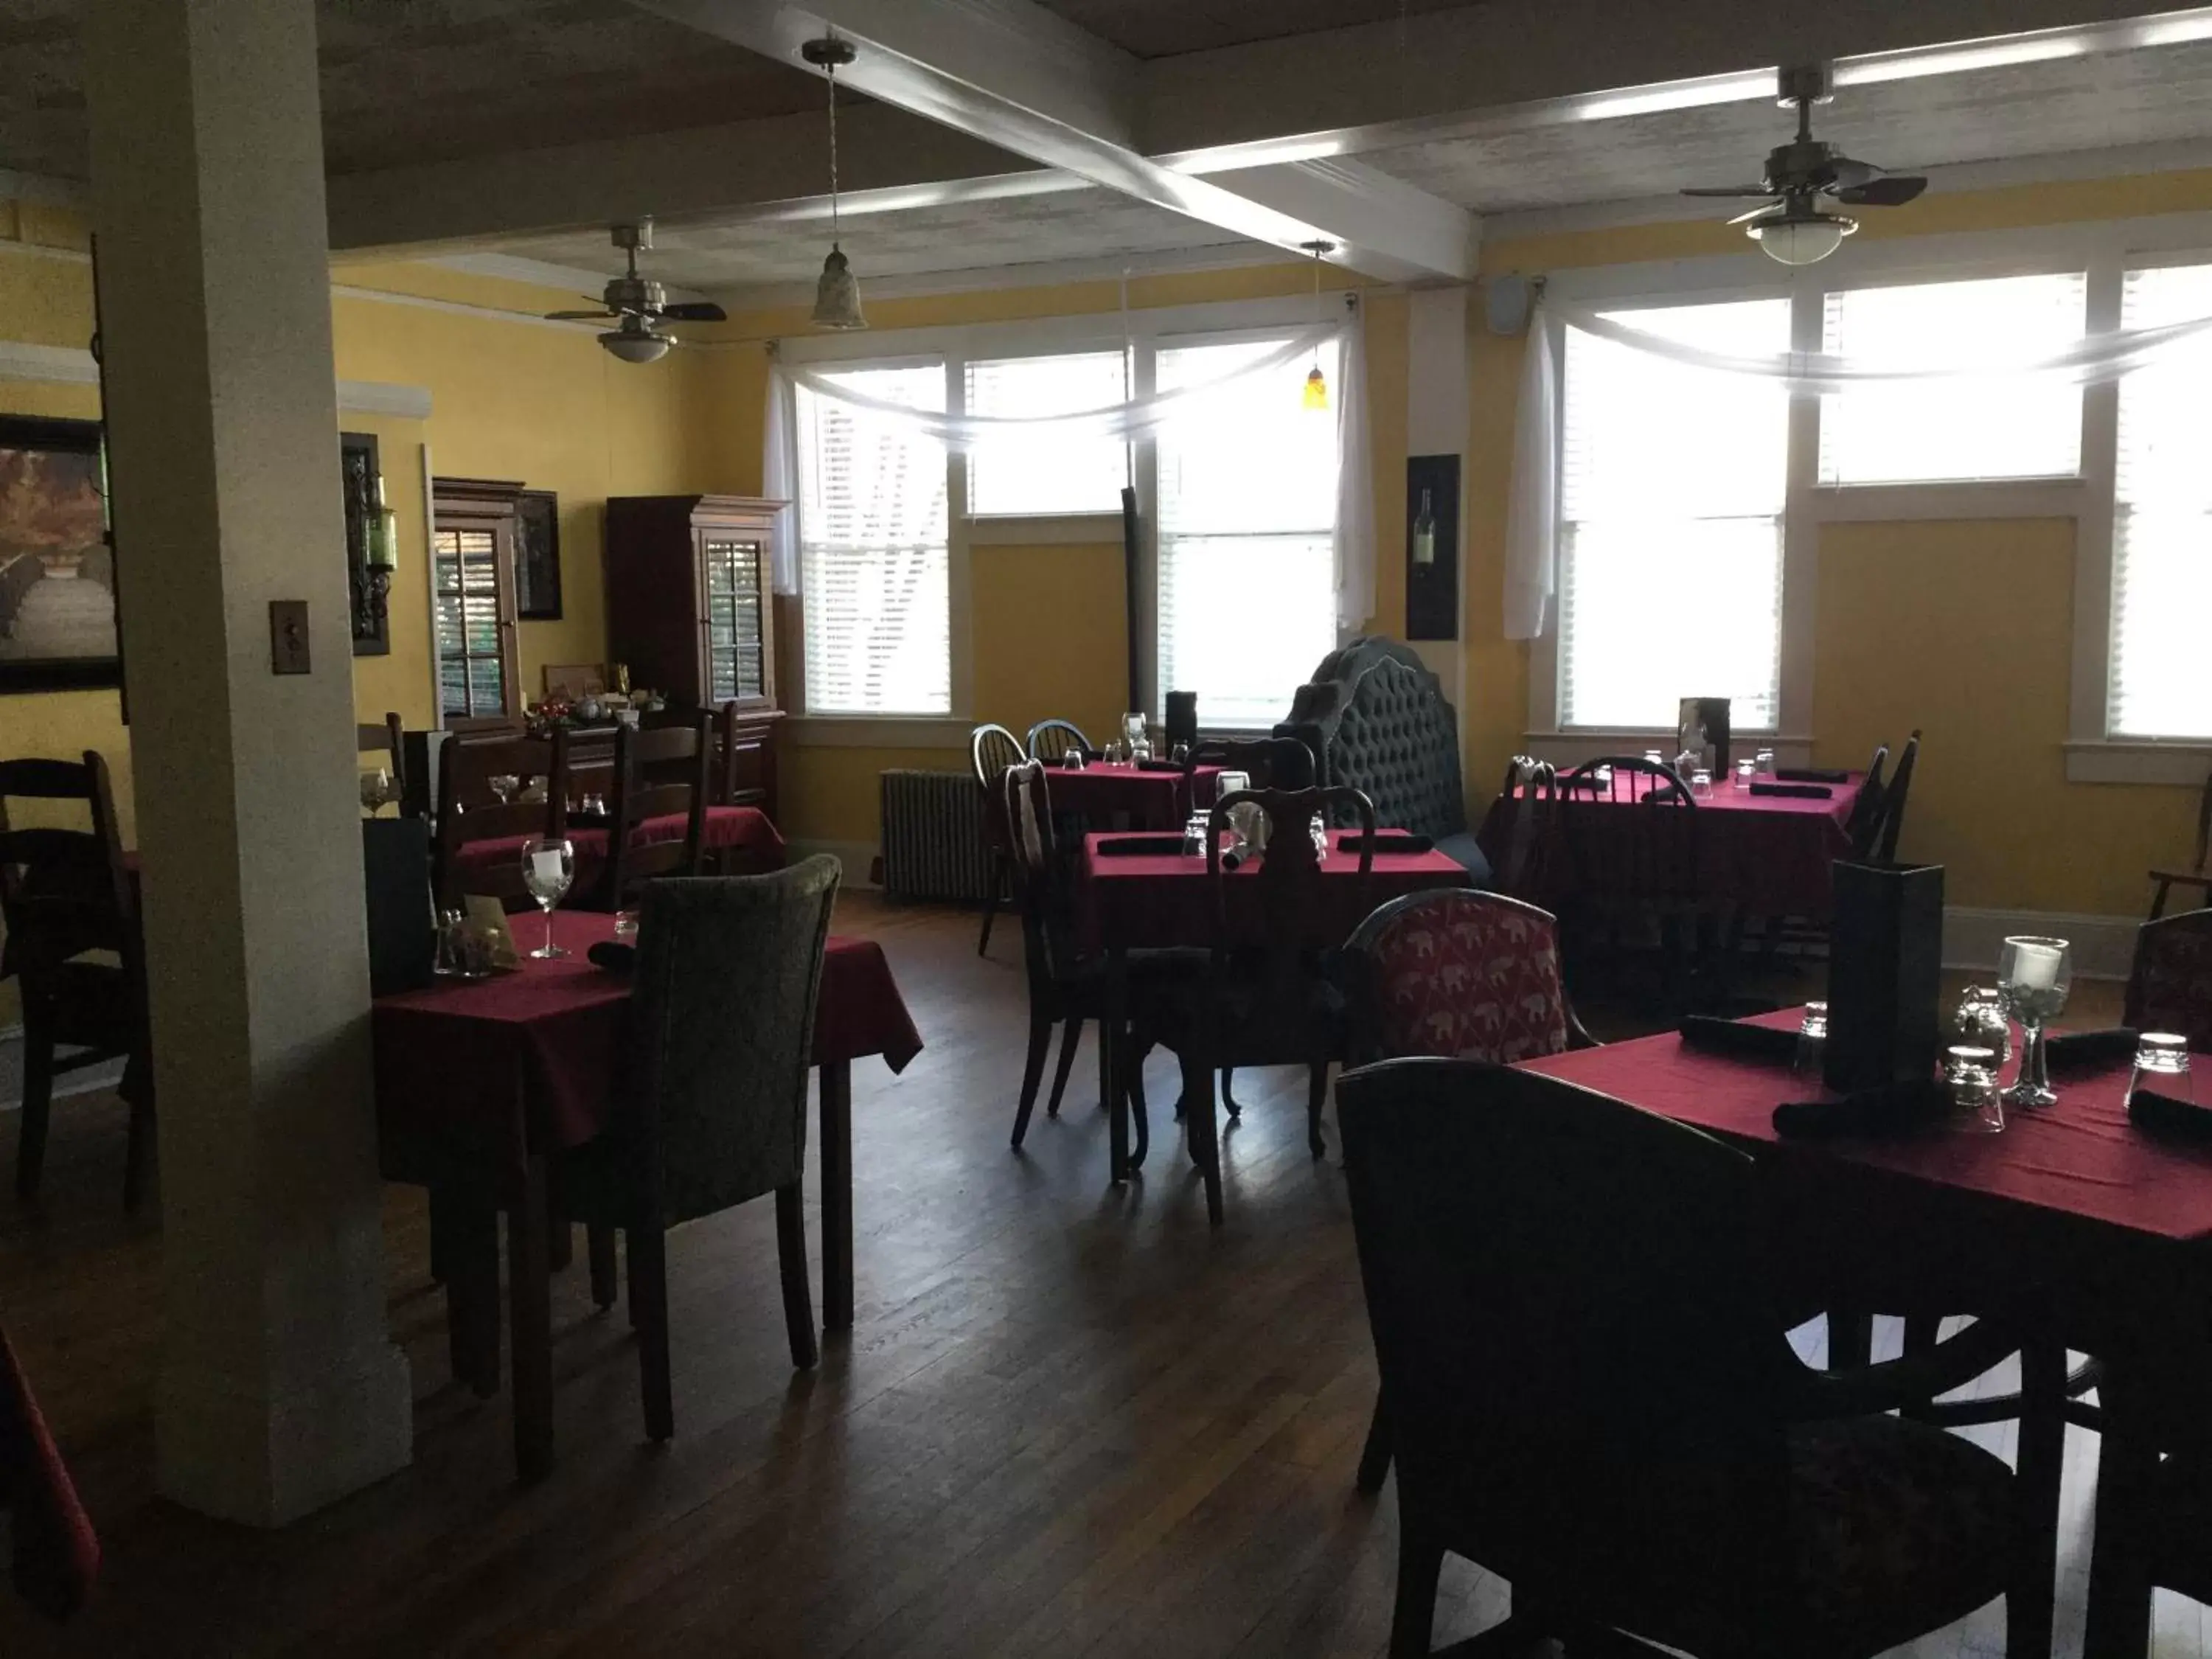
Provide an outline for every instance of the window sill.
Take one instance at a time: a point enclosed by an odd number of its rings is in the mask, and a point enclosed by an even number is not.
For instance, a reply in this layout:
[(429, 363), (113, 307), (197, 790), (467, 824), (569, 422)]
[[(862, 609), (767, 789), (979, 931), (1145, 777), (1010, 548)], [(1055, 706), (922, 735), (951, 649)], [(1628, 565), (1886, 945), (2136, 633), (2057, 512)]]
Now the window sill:
[(2059, 477), (1943, 482), (1814, 485), (1811, 492), (1814, 520), (1821, 523), (2064, 518), (2081, 516), (2088, 503), (2088, 486), (2081, 477)]
[(988, 546), (1073, 545), (1121, 544), (1123, 530), (1122, 516), (1119, 512), (1073, 514), (973, 516), (964, 520), (969, 545)]
[(794, 743), (802, 747), (841, 747), (965, 750), (973, 728), (972, 722), (951, 716), (921, 715), (836, 715), (807, 714), (789, 716), (782, 724)]
[(2212, 739), (2161, 742), (2100, 739), (2069, 741), (2066, 744), (2066, 774), (2069, 782), (2145, 784), (2202, 787), (2212, 766)]

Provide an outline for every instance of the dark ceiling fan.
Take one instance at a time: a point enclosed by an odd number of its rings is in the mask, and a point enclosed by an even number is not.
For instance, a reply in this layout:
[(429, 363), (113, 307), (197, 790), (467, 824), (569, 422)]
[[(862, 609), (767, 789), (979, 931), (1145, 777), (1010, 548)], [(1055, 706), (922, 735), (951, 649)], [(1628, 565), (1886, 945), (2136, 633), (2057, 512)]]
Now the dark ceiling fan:
[(1852, 158), (1811, 135), (1812, 108), (1833, 98), (1832, 76), (1825, 64), (1784, 69), (1779, 76), (1779, 102), (1797, 112), (1796, 137), (1771, 150), (1759, 185), (1685, 189), (1686, 196), (1761, 200), (1765, 204), (1735, 218), (1772, 258), (1787, 264), (1808, 264), (1829, 256), (1858, 227), (1856, 218), (1830, 210), (1827, 203), (1868, 207), (1899, 207), (1917, 199), (1928, 187), (1925, 177), (1888, 173), (1880, 167)]
[(626, 272), (608, 280), (601, 296), (601, 310), (547, 313), (548, 320), (615, 322), (618, 326), (598, 335), (602, 347), (625, 362), (648, 363), (664, 355), (677, 340), (659, 326), (666, 321), (726, 321), (725, 308), (712, 301), (666, 302), (664, 285), (639, 273), (638, 253), (652, 249), (652, 219), (645, 216), (635, 222), (611, 227), (611, 242), (626, 253)]

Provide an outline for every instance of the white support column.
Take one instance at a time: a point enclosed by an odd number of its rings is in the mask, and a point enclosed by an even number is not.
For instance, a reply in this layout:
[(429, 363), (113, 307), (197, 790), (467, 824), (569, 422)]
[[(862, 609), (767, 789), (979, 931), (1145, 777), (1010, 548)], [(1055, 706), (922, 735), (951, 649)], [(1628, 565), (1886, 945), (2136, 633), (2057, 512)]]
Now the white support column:
[[(156, 1421), (160, 1489), (186, 1506), (253, 1525), (281, 1525), (404, 1465), (412, 1443), (408, 1370), (386, 1336), (380, 1201), (370, 1087), (363, 882), (355, 774), (313, 0), (102, 0), (87, 9), (86, 53), (124, 631), (151, 980), (162, 1180), (166, 1321)], [(273, 678), (269, 607), (277, 599), (307, 603), (313, 672)]]
[[(1458, 567), (1461, 619), (1456, 633), (1463, 635), (1468, 580), (1465, 550), (1467, 545), (1466, 455), (1471, 420), (1466, 317), (1474, 290), (1457, 285), (1413, 291), (1408, 296), (1407, 455), (1455, 454), (1462, 457), (1458, 544), (1451, 551)], [(1444, 694), (1456, 710), (1465, 708), (1465, 640), (1458, 639), (1413, 642), (1412, 647), (1439, 678)], [(1402, 544), (1393, 547), (1383, 556), (1403, 560)], [(1402, 478), (1389, 487), (1402, 491)]]

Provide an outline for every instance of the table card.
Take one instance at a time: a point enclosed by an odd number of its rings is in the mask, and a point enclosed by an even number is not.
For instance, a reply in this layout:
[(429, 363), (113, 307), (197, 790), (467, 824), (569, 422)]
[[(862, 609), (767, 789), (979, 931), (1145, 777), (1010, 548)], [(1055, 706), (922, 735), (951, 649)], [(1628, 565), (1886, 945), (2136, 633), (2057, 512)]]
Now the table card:
[(1833, 918), (1829, 977), (1830, 1027), (1823, 1062), (1826, 1085), (1839, 1092), (1924, 1081), (1933, 1075), (1940, 1048), (1939, 1012), (1944, 871), (1941, 866), (1905, 866), (1838, 860), (1832, 865)]
[(503, 969), (512, 969), (520, 966), (521, 957), (513, 938), (501, 902), (496, 897), (482, 895), (468, 895), (465, 899), (466, 926), (489, 941), (492, 966)]

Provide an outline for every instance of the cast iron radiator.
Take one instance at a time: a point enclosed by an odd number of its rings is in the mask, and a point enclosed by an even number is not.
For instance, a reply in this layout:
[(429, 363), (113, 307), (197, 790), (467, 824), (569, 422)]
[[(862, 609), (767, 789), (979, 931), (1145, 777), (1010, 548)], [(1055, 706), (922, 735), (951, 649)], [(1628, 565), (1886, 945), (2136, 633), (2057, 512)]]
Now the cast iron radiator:
[(883, 890), (893, 898), (983, 902), (990, 894), (991, 873), (978, 789), (971, 775), (892, 769), (879, 774)]

